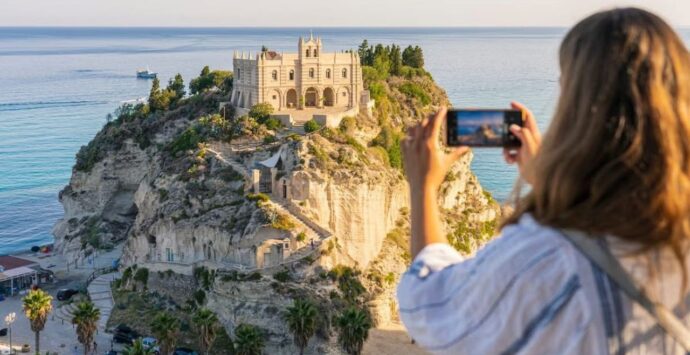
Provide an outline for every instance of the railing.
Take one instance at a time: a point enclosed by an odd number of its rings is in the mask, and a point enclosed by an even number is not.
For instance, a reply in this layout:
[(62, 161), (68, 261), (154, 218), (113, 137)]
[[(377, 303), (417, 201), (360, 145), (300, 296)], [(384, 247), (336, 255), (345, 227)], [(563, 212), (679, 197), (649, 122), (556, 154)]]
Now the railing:
[(111, 267), (106, 267), (97, 269), (90, 274), (87, 278), (84, 284), (84, 289), (86, 290), (91, 282), (97, 278), (98, 277), (105, 274), (117, 271), (118, 270), (114, 267), (110, 266)]

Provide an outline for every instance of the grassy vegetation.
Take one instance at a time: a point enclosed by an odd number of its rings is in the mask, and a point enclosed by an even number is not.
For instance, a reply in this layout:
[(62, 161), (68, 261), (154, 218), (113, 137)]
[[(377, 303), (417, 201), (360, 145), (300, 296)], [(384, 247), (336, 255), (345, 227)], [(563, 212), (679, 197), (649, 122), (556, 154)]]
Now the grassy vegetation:
[(456, 249), (466, 254), (470, 254), (472, 251), (477, 249), (477, 246), (488, 240), (495, 235), (498, 226), (498, 222), (496, 219), (484, 222), (469, 222), (466, 217), (452, 223), (452, 228), (448, 236), (449, 243)]
[(284, 214), (278, 213), (274, 219), (271, 224), (271, 227), (275, 229), (289, 231), (293, 230), (296, 226), (295, 222), (292, 219), (292, 218)]

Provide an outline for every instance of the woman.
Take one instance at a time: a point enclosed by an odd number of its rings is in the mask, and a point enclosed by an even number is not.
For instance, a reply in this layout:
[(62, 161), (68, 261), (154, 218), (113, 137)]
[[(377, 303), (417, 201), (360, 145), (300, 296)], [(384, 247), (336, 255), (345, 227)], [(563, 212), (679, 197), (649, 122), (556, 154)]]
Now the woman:
[(524, 128), (514, 126), (509, 129), (523, 142), (518, 152), (505, 152), (506, 161), (517, 164), (522, 178), (532, 185), (529, 193), (516, 201), (515, 211), (507, 218), (500, 235), (471, 258), (465, 259), (449, 246), (443, 232), (437, 202), (437, 191), (451, 165), (469, 148), (463, 147), (444, 154), (438, 144), (439, 132), (446, 110), (410, 129), (403, 145), (407, 178), (411, 187), (413, 264), (401, 280), (398, 291), (401, 318), (417, 344), (435, 353), (493, 354), (498, 353), (573, 354), (640, 353), (683, 353), (681, 346), (659, 328), (656, 319), (628, 297), (611, 278), (570, 243), (561, 230), (581, 230), (610, 251), (649, 296), (674, 311), (687, 327), (690, 322), (690, 297), (688, 293), (688, 241), (690, 237), (690, 55), (675, 32), (664, 21), (649, 12), (630, 8), (601, 12), (584, 19), (567, 34), (560, 48), (561, 94), (553, 120), (542, 141), (532, 113), (518, 103), (512, 104), (525, 115)]

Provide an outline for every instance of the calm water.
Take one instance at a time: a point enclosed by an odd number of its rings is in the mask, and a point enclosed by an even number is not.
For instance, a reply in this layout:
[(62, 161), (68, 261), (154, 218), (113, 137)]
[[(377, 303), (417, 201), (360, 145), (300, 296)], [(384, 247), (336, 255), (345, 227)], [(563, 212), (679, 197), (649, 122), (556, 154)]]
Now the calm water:
[[(298, 35), (308, 35), (310, 29), (138, 29), (0, 28), (0, 254), (26, 249), (30, 246), (52, 241), (51, 227), (64, 212), (57, 199), (58, 192), (68, 183), (76, 151), (89, 141), (105, 122), (105, 116), (123, 101), (147, 95), (150, 82), (134, 78), (135, 69), (150, 66), (165, 81), (179, 71), (187, 83), (204, 65), (231, 70), (233, 50), (258, 51), (262, 44), (276, 50), (295, 51)], [(552, 111), (558, 88), (557, 48), (565, 29), (400, 29), (315, 29), (323, 39), (325, 51), (356, 48), (365, 37), (374, 43), (419, 44), (424, 50), (427, 68), (446, 91), (454, 105), (494, 107), (506, 107), (511, 100), (519, 100), (531, 107), (545, 128)], [(498, 149), (477, 149), (473, 167), (483, 186), (499, 199), (507, 197), (516, 176), (515, 170), (503, 164)], [(684, 31), (684, 38), (690, 38), (690, 31)]]

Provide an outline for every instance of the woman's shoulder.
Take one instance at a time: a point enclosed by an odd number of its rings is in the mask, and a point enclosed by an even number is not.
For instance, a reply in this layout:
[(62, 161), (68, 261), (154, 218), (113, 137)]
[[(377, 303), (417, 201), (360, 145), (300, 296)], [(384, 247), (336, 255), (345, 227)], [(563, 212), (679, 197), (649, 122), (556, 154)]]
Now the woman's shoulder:
[[(530, 215), (524, 215), (517, 224), (506, 226), (500, 235), (484, 247), (473, 258), (463, 259), (447, 245), (430, 245), (420, 253), (399, 285), (398, 294), (401, 317), (412, 334), (429, 350), (441, 352), (452, 350), (482, 349), (491, 352), (498, 349), (523, 349), (530, 340), (549, 334), (554, 340), (543, 345), (568, 342), (584, 334), (573, 329), (579, 329), (591, 319), (580, 294), (582, 283), (578, 269), (579, 262), (577, 252), (556, 230), (539, 224)], [(556, 348), (540, 347), (536, 352), (554, 352)], [(453, 331), (443, 328), (442, 324), (455, 324)], [(563, 318), (574, 321), (562, 323)]]
[(508, 269), (508, 271), (516, 272), (515, 263), (525, 263), (532, 264), (537, 263), (541, 260), (547, 260), (555, 261), (556, 265), (549, 266), (558, 268), (565, 272), (575, 272), (580, 265), (579, 261), (580, 255), (570, 242), (565, 239), (559, 230), (539, 223), (530, 214), (524, 214), (517, 223), (504, 227), (500, 234), (484, 247), (478, 251), (475, 258), (480, 259), (489, 258), (488, 262), (496, 268)]

